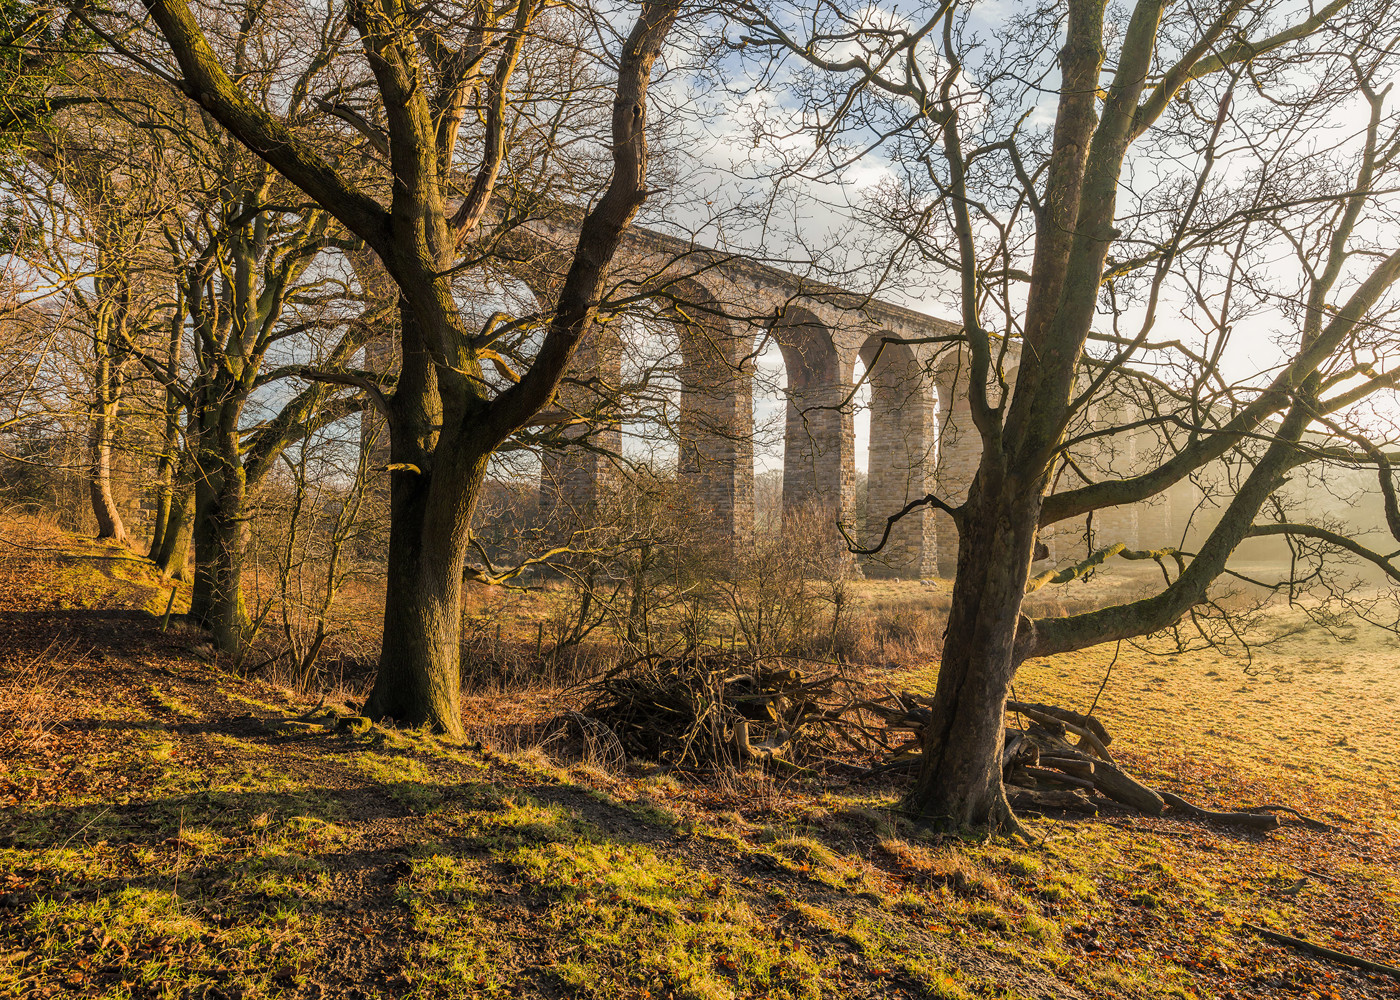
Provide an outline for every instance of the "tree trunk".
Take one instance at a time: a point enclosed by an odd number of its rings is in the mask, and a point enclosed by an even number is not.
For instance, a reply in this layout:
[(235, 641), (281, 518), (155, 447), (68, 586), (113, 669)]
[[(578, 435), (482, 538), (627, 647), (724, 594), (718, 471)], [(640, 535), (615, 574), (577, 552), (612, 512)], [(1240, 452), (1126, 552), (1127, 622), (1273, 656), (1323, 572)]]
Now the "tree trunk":
[(462, 735), (460, 711), (460, 641), (462, 576), (472, 517), (485, 476), (490, 446), (482, 450), (467, 410), (473, 404), (463, 382), (451, 370), (440, 384), (438, 360), (427, 345), (443, 340), (432, 336), (434, 325), (451, 326), (443, 310), (424, 316), (402, 295), (399, 305), (403, 353), (398, 386), (389, 405), (390, 455), (390, 535), (386, 579), (385, 615), (379, 670), (363, 711), (370, 717), (413, 726), (426, 726), (454, 737)]
[(918, 780), (905, 801), (906, 808), (921, 819), (950, 830), (977, 827), (997, 828), (1014, 823), (1002, 782), (1005, 703), (1017, 665), (1016, 632), (1033, 549), (1040, 502), (1038, 490), (1023, 483), (1008, 483), (999, 496), (983, 497), (975, 483), (960, 532), (958, 565), (940, 668), (932, 706), (932, 722), (925, 731), (924, 760)]
[(111, 470), (112, 452), (123, 385), (121, 366), (114, 358), (108, 324), (116, 322), (104, 308), (94, 337), (95, 361), (95, 388), (89, 444), (90, 454), (89, 492), (97, 526), (97, 539), (110, 539), (122, 545), (128, 544), (128, 536), (119, 510), (112, 495)]
[[(177, 478), (180, 463), (179, 420), (181, 408), (174, 391), (167, 388), (164, 403), (164, 435), (157, 473), (157, 500), (149, 558), (158, 562), (164, 576), (169, 576), (168, 560), (162, 563), (161, 558), (167, 547), (166, 533), (171, 527), (176, 500)], [(167, 378), (173, 383), (179, 373), (179, 363), (183, 339), (184, 297), (181, 289), (173, 315), (167, 353)], [(183, 526), (183, 519), (176, 530)]]
[(395, 470), (391, 475), (391, 523), (382, 652), (375, 683), (363, 710), (367, 716), (413, 726), (426, 726), (455, 737), (462, 736), (460, 709), (460, 641), (462, 576), (471, 517), (485, 476), (486, 457), (473, 457), (455, 436), (445, 436), (433, 453), (434, 471), (430, 474)]
[(251, 625), (241, 589), (241, 571), (248, 533), (246, 517), (242, 509), (241, 490), (196, 488), (195, 519), (192, 533), (195, 556), (194, 584), (190, 611), (197, 623), (212, 632), (216, 648), (223, 652), (236, 653), (246, 638)]
[[(190, 612), (195, 621), (212, 633), (217, 650), (236, 653), (246, 639), (251, 626), (241, 587), (241, 575), (249, 534), (244, 472), (238, 460), (238, 435), (236, 429), (220, 426), (211, 434), (202, 434), (198, 461), (200, 469), (195, 484), (193, 537), (195, 570)], [(225, 411), (236, 407), (217, 407), (209, 416), (221, 424), (237, 421)]]
[(167, 410), (165, 436), (156, 474), (156, 504), (151, 540), (148, 557), (156, 561), (166, 546), (166, 532), (171, 526), (176, 501), (178, 457), (178, 425), (172, 414)]
[(193, 488), (184, 478), (184, 473), (177, 473), (176, 484), (172, 492), (169, 510), (162, 533), (160, 550), (152, 552), (151, 557), (163, 578), (185, 579), (187, 573), (187, 565), (191, 540), (189, 527), (194, 500)]
[(156, 560), (164, 545), (165, 533), (170, 521), (174, 485), (167, 481), (171, 473), (165, 466), (165, 461), (163, 456), (157, 474), (157, 494), (155, 511), (153, 516), (152, 535), (148, 551), (148, 559)]

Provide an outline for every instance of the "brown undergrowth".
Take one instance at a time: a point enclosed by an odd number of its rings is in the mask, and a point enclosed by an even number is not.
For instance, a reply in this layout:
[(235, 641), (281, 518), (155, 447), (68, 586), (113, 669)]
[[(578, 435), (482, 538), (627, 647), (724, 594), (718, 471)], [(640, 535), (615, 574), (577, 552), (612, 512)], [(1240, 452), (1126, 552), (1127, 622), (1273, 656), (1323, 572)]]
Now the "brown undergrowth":
[[(1242, 675), (1238, 665), (1122, 653), (1100, 705), (1138, 770), (1221, 804), (1287, 796), (1338, 824), (1338, 830), (1243, 835), (1196, 822), (1110, 815), (1086, 821), (1031, 820), (1039, 845), (927, 838), (892, 811), (895, 789), (752, 771), (715, 773), (702, 781), (639, 764), (611, 770), (540, 743), (555, 693), (544, 687), (467, 699), (474, 740), (453, 746), (424, 733), (378, 729), (359, 734), (338, 720), (354, 706), (309, 698), (232, 672), (190, 628), (159, 628), (166, 592), (133, 564), (92, 559), (104, 551), (63, 537), (64, 558), (12, 548), (0, 571), (0, 995), (136, 997), (1142, 997), (1355, 997), (1400, 995), (1400, 985), (1281, 949), (1249, 934), (1245, 921), (1309, 936), (1382, 962), (1400, 963), (1394, 926), (1400, 915), (1393, 737), (1383, 673), (1334, 674), (1324, 652), (1312, 673)], [(1092, 698), (1106, 660), (1096, 652), (1028, 667), (1017, 693), (1071, 705)], [(932, 683), (925, 663), (893, 683)]]

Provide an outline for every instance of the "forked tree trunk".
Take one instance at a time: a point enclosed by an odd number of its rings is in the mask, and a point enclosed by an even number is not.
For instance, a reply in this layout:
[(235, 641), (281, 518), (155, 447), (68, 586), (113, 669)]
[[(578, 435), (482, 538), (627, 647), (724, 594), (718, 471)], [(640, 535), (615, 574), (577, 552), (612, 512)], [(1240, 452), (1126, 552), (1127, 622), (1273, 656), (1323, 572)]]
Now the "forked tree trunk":
[[(514, 385), (495, 396), (485, 390), (449, 278), (459, 265), (458, 244), (480, 221), (504, 161), (500, 128), (474, 186), (476, 210), (448, 216), (441, 164), (455, 162), (456, 133), (433, 124), (468, 105), (460, 97), (435, 107), (414, 68), (419, 57), (413, 28), (405, 28), (383, 3), (352, 4), (350, 12), (386, 110), (393, 183), (392, 206), (388, 211), (348, 182), (274, 117), (256, 110), (227, 73), (184, 0), (144, 0), (185, 75), (180, 87), (259, 155), (361, 237), (389, 267), (401, 294), (403, 367), (389, 407), (393, 456), (390, 560), (381, 668), (365, 711), (400, 721), (427, 723), (455, 735), (462, 731), (458, 706), (461, 575), (472, 515), (490, 454), (552, 399), (571, 354), (594, 320), (613, 256), (647, 194), (646, 96), (653, 65), (680, 11), (676, 0), (647, 0), (621, 49), (612, 115), (613, 173), (607, 188), (583, 220), (575, 255), (536, 357)], [(534, 8), (522, 6), (517, 32), (507, 43), (495, 78), (505, 94)], [(425, 337), (403, 307), (411, 300), (420, 320), (438, 327)], [(437, 392), (437, 370), (450, 383)]]
[(917, 782), (905, 801), (906, 808), (923, 820), (950, 830), (972, 827), (1001, 827), (1014, 822), (1001, 781), (1005, 703), (1017, 667), (1016, 634), (1031, 559), (1040, 504), (1038, 492), (1021, 484), (1007, 484), (1002, 496), (980, 497), (974, 485), (960, 535), (958, 564), (940, 669), (932, 707), (933, 722), (925, 729), (924, 762)]

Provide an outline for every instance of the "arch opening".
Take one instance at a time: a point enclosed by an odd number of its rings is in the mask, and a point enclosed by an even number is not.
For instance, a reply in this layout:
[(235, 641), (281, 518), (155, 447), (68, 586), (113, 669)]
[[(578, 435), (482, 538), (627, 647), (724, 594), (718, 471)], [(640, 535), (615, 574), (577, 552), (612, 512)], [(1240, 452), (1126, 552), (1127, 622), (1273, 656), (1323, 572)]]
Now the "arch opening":
[[(870, 390), (867, 484), (863, 538), (864, 547), (871, 548), (880, 542), (889, 518), (934, 489), (936, 458), (936, 407), (924, 368), (910, 346), (884, 334), (875, 334), (867, 339), (858, 352)], [(920, 578), (937, 574), (937, 552), (935, 519), (933, 509), (920, 506), (892, 525), (881, 551), (865, 558), (865, 574), (874, 577)]]
[(849, 398), (849, 374), (844, 370), (831, 329), (808, 310), (789, 307), (770, 329), (769, 336), (780, 350), (785, 377), (782, 462), (782, 508), (784, 519), (814, 506), (828, 509), (833, 516), (849, 524), (854, 512), (855, 486), (853, 413)]

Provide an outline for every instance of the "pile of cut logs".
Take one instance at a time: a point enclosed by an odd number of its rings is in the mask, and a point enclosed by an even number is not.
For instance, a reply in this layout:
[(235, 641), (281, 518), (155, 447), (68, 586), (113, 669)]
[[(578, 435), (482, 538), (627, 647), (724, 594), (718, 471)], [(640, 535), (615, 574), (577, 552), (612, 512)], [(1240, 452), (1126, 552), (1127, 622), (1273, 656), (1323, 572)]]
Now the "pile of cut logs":
[[(1052, 811), (1097, 814), (1107, 800), (1149, 816), (1157, 816), (1170, 811), (1254, 830), (1271, 830), (1281, 825), (1277, 813), (1291, 814), (1310, 826), (1323, 827), (1287, 806), (1266, 805), (1240, 811), (1220, 811), (1202, 808), (1171, 792), (1154, 789), (1137, 780), (1115, 761), (1109, 749), (1113, 739), (1097, 718), (1051, 705), (1011, 701), (1007, 706), (1017, 722), (1006, 729), (1003, 764), (1008, 800), (1014, 810), (1022, 812)], [(887, 729), (909, 733), (909, 739), (891, 750), (892, 759), (872, 772), (916, 773), (923, 728), (931, 718), (931, 700), (916, 694), (904, 692), (861, 706), (883, 718)]]

